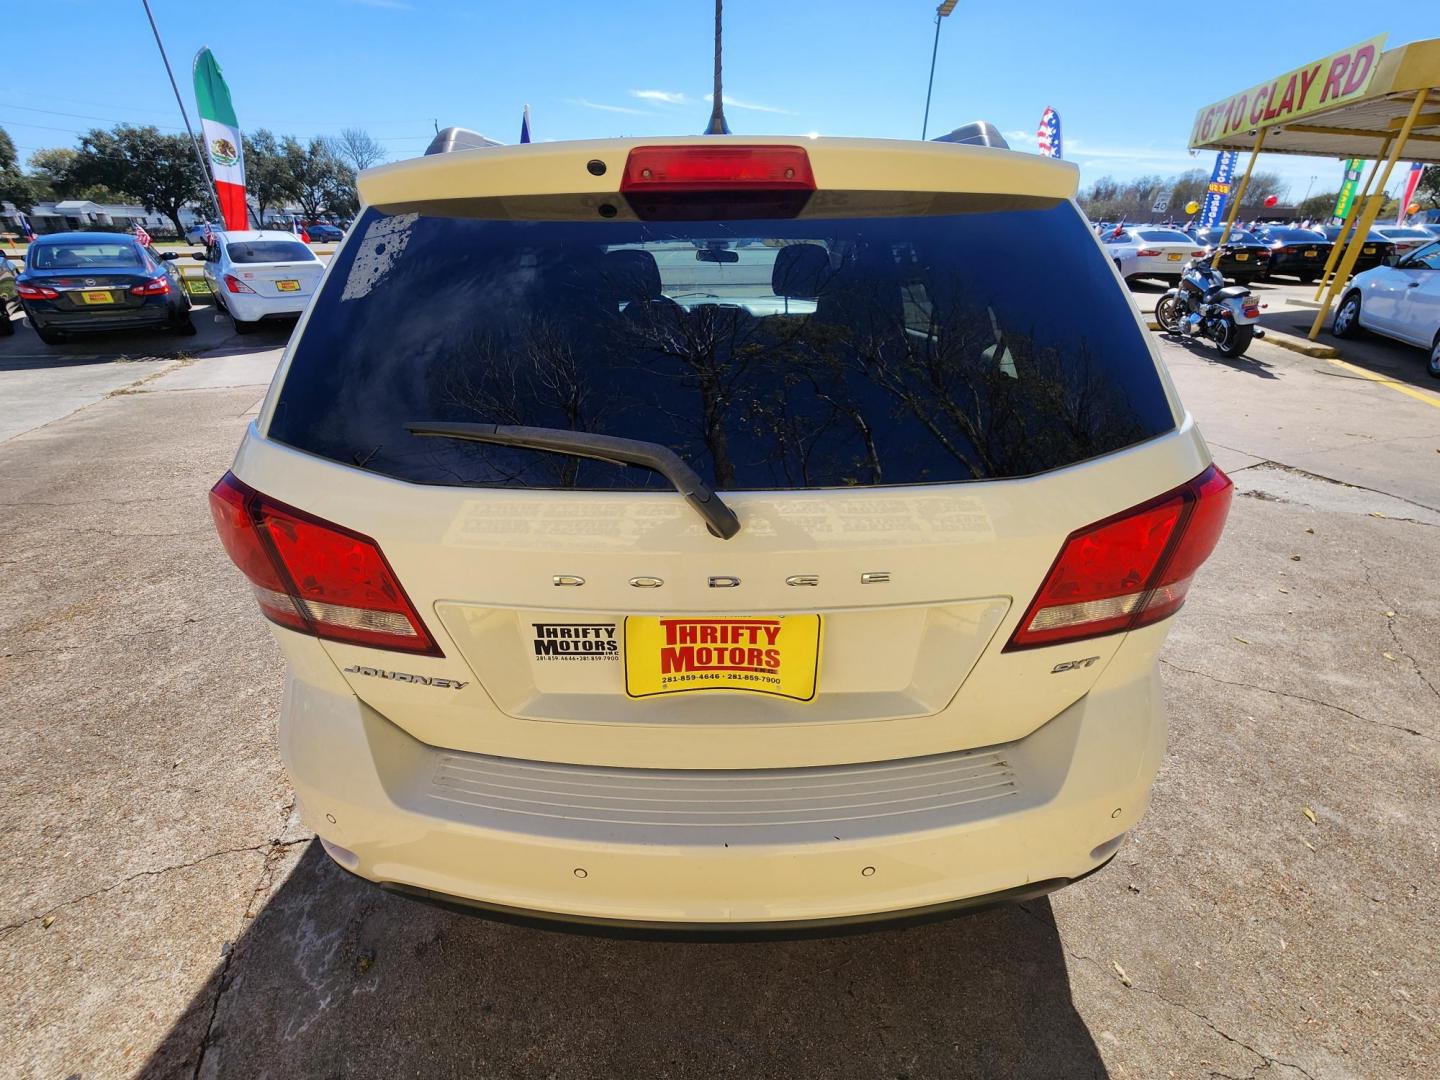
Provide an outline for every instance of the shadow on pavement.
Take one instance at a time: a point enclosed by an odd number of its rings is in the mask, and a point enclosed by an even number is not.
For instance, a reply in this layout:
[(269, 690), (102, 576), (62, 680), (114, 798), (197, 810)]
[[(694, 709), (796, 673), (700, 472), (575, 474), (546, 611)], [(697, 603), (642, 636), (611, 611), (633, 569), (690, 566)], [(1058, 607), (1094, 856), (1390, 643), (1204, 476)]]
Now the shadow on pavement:
[(1178, 334), (1164, 334), (1157, 331), (1167, 341), (1182, 347), (1195, 356), (1219, 366), (1268, 380), (1274, 380), (1278, 378), (1271, 365), (1248, 354), (1235, 358), (1227, 358), (1221, 355), (1213, 343), (1207, 340), (1201, 341)]
[(889, 1078), (948, 1075), (1067, 1078), (1107, 1076), (1095, 1044), (1072, 1003), (1064, 955), (1048, 901), (999, 908), (928, 925), (841, 937), (782, 942), (695, 943), (624, 940), (524, 928), (453, 913), (385, 893), (339, 870), (313, 842), (138, 1075), (144, 1078), (355, 1075), (632, 1077), (789, 1076)]

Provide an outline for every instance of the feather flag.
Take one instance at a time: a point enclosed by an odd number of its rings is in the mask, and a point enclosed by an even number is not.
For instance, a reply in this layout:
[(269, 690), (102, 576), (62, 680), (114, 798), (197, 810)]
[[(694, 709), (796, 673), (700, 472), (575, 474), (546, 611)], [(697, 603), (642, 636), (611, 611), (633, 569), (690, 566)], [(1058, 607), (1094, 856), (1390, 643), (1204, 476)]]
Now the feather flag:
[(1051, 107), (1047, 107), (1043, 112), (1037, 132), (1037, 148), (1040, 155), (1060, 159), (1062, 155), (1061, 129), (1059, 114)]
[(205, 47), (198, 52), (194, 62), (193, 77), (204, 142), (225, 226), (227, 230), (243, 230), (250, 226), (246, 199), (242, 141), (229, 90), (219, 66), (209, 48)]

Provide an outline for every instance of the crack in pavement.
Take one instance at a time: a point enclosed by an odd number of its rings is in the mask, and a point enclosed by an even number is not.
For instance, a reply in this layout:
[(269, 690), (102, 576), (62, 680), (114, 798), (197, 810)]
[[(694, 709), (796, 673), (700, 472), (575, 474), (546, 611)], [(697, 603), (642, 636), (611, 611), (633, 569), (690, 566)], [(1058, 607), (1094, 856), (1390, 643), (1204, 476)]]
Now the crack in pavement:
[[(295, 809), (297, 797), (294, 791), (281, 814), (280, 832), (271, 841), (256, 881), (242, 913), (242, 919), (248, 920), (255, 917), (254, 906), (261, 893), (272, 885), (281, 854), (290, 847), (300, 843), (309, 843), (314, 837), (307, 836), (300, 840), (286, 841), (280, 840)], [(230, 969), (240, 948), (240, 938), (237, 938), (226, 953), (215, 983), (216, 987), (205, 1029), (200, 1037), (192, 1080), (198, 1080), (209, 1047), (221, 1001), (231, 982), (229, 977)]]
[[(1157, 990), (1137, 985), (1132, 981), (1120, 983), (1124, 988), (1149, 995), (1166, 1005), (1184, 1012), (1198, 1020), (1223, 1039), (1258, 1057), (1262, 1064), (1251, 1071), (1251, 1077), (1266, 1068), (1278, 1065), (1293, 1069), (1309, 1080), (1315, 1080), (1312, 1074), (1296, 1063), (1282, 1059), (1266, 1053), (1224, 1030), (1209, 1017), (1184, 1003), (1171, 999)], [(1093, 965), (1104, 973), (1108, 978), (1114, 978), (1114, 972), (1098, 959), (1072, 950), (1058, 934), (1058, 927), (1036, 914), (1023, 902), (1018, 907), (1027, 915), (1049, 928), (1055, 929), (1062, 948), (1066, 954), (1075, 960)], [(1225, 1076), (1225, 1074), (1211, 1072), (1211, 1076)]]
[(1339, 712), (1366, 723), (1398, 731), (1434, 742), (1440, 742), (1440, 738), (1403, 725), (1393, 724), (1371, 718), (1339, 705), (1303, 695), (1235, 680), (1230, 680), (1205, 672), (1181, 666), (1167, 659), (1161, 658), (1160, 663), (1175, 670), (1225, 685), (1249, 689), (1277, 696), (1299, 700)]
[(1440, 700), (1440, 691), (1425, 673), (1419, 662), (1405, 647), (1401, 641), (1396, 626), (1399, 617), (1398, 612), (1399, 606), (1387, 596), (1373, 580), (1371, 566), (1362, 562), (1366, 583), (1389, 611), (1396, 612), (1394, 617), (1386, 616), (1387, 628), (1396, 648), (1410, 663), (1415, 674), (1428, 688), (1435, 697)]
[(268, 857), (272, 849), (278, 846), (282, 848), (309, 842), (310, 836), (299, 840), (281, 842), (276, 840), (215, 851), (189, 861), (137, 872), (85, 894), (62, 901), (45, 910), (8, 925), (0, 926), (0, 941), (4, 941), (14, 932), (34, 922), (39, 921), (60, 910), (90, 900), (145, 877), (158, 877), (173, 871), (192, 868), (214, 859), (234, 854), (265, 851)]
[[(1211, 444), (1231, 452), (1262, 459), (1234, 471), (1239, 472), (1262, 466), (1268, 466), (1314, 480), (1342, 487), (1365, 491), (1402, 502), (1435, 513), (1440, 513), (1440, 506), (1433, 506), (1401, 495), (1349, 481), (1334, 478), (1241, 449), (1217, 443)], [(1414, 521), (1407, 518), (1387, 518), (1383, 520)], [(1296, 503), (1292, 505), (1307, 505), (1300, 503)], [(1423, 522), (1416, 522), (1420, 524), (1430, 524)]]
[[(7, 659), (58, 652), (66, 652), (84, 648), (93, 648), (97, 645), (119, 640), (127, 641), (139, 638), (159, 636), (221, 619), (232, 620), (248, 616), (248, 610), (216, 611), (205, 615), (187, 616), (182, 622), (165, 626), (122, 633), (105, 632), (99, 635), (101, 642), (83, 641), (72, 644), (55, 644), (10, 652), (0, 653), (0, 659)], [(17, 633), (26, 634), (27, 630), (21, 629)]]

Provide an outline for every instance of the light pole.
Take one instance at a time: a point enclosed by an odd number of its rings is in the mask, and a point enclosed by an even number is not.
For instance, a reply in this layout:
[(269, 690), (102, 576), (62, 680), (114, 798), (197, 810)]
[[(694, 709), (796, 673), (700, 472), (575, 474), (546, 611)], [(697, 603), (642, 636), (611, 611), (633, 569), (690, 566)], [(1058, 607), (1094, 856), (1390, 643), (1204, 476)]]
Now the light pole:
[(1307, 184), (1307, 188), (1304, 200), (1301, 202), (1308, 200), (1312, 188), (1315, 181), (1318, 177), (1316, 175), (1312, 175), (1309, 179), (1309, 183)]
[(927, 94), (924, 117), (922, 125), (922, 142), (926, 137), (928, 130), (928, 115), (930, 107), (936, 61), (938, 53), (938, 43), (942, 18), (948, 16), (953, 12), (958, 0), (942, 0), (936, 9), (935, 20), (935, 33)]

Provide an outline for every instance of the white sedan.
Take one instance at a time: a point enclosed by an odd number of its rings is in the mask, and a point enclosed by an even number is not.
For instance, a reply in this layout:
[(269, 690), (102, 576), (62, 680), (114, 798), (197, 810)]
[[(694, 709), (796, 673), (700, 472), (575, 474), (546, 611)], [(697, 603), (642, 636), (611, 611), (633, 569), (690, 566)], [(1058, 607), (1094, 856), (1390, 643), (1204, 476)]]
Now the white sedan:
[(1203, 256), (1205, 252), (1196, 241), (1177, 229), (1153, 226), (1115, 227), (1101, 234), (1101, 242), (1127, 284), (1138, 278), (1157, 278), (1177, 282), (1185, 264), (1191, 259)]
[(1415, 226), (1384, 225), (1386, 226), (1372, 226), (1371, 234), (1392, 242), (1396, 245), (1396, 254), (1402, 258), (1421, 247), (1431, 242), (1434, 238), (1428, 230)]
[(1440, 379), (1440, 242), (1433, 242), (1403, 257), (1395, 266), (1379, 266), (1354, 277), (1335, 314), (1332, 328), (1336, 337), (1353, 337), (1362, 328), (1429, 350), (1428, 373)]
[(311, 250), (291, 232), (264, 230), (217, 232), (204, 254), (195, 256), (205, 262), (203, 274), (217, 303), (231, 316), (237, 333), (252, 333), (263, 321), (292, 320), (300, 316), (318, 286), (324, 267)]

